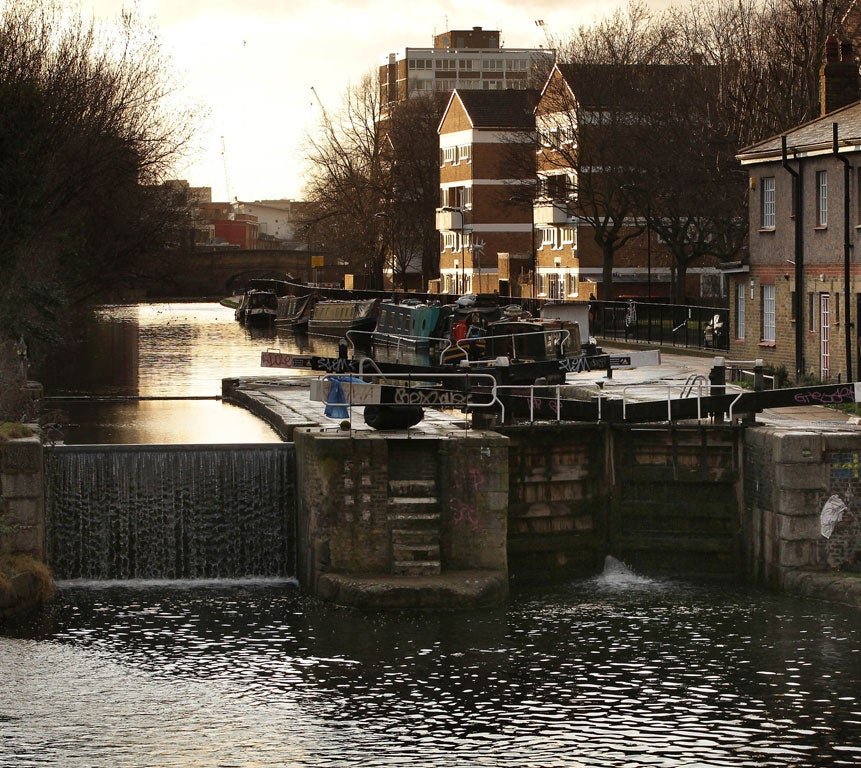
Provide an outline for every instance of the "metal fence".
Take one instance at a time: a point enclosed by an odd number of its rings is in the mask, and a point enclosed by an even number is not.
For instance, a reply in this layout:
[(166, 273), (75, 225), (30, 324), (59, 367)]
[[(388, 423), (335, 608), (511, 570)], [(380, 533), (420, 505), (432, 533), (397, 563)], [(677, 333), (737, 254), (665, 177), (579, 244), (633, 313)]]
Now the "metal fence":
[(599, 338), (676, 347), (724, 351), (729, 350), (729, 309), (723, 308), (625, 301), (590, 301), (592, 319), (591, 334)]

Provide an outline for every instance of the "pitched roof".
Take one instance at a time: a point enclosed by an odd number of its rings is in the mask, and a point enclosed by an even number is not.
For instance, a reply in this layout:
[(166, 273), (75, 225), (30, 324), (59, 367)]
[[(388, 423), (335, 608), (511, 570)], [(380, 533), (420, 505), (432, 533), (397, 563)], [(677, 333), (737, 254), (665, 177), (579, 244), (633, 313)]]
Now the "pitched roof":
[(533, 110), (537, 101), (537, 91), (530, 89), (506, 90), (459, 90), (455, 92), (475, 128), (518, 128), (529, 129), (534, 128), (535, 122)]
[(838, 123), (838, 147), (844, 151), (856, 151), (861, 142), (861, 102), (855, 102), (790, 130), (744, 148), (736, 156), (743, 165), (755, 162), (766, 162), (782, 159), (782, 138), (786, 136), (787, 152), (789, 157), (832, 153), (833, 149), (833, 124)]

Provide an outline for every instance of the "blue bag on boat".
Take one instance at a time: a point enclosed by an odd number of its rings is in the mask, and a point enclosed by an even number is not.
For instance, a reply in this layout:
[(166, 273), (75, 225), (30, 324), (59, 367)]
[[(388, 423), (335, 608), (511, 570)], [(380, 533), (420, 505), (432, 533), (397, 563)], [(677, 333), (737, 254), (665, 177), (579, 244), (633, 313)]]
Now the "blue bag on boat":
[(341, 382), (354, 383), (366, 383), (361, 379), (349, 376), (327, 376), (323, 379), (331, 383), (329, 394), (327, 399), (324, 413), (326, 417), (340, 419), (345, 419), (349, 417), (349, 413), (346, 405), (347, 399)]

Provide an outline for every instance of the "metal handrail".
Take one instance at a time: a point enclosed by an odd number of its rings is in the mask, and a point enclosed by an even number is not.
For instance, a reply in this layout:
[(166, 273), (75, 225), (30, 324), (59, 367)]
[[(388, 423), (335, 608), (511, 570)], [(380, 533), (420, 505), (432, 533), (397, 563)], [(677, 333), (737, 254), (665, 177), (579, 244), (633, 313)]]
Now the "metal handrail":
[[(561, 389), (566, 386), (571, 386), (566, 384), (546, 385), (532, 385), (498, 385), (496, 390), (522, 390), (527, 387), (529, 391), (529, 422), (534, 423), (535, 388), (539, 386), (542, 390), (555, 389), (556, 409), (556, 422), (560, 423), (562, 420), (560, 415), (561, 411)], [(596, 383), (589, 382), (579, 386), (583, 388), (589, 387), (593, 387), (597, 390), (598, 412), (597, 417), (599, 422), (602, 415), (602, 400), (609, 399), (601, 386)], [(503, 415), (502, 423), (506, 423)]]
[[(457, 379), (465, 380), (467, 387), (466, 392), (468, 401), (469, 395), (468, 385), (470, 378), (486, 379), (490, 382), (490, 387), (491, 400), (487, 403), (472, 403), (468, 402), (463, 406), (468, 409), (489, 408), (495, 405), (500, 407), (503, 424), (505, 419), (505, 407), (498, 396), (498, 385), (495, 377), (489, 373), (474, 372), (460, 373), (429, 373), (421, 374), (419, 378), (414, 378), (414, 374), (392, 373), (361, 373), (363, 363), (367, 360), (373, 362), (370, 358), (364, 358), (360, 363), (360, 375), (374, 379), (389, 379), (401, 381), (406, 381), (406, 388), (413, 389), (413, 382), (432, 380)], [(346, 403), (338, 403), (333, 405), (343, 405), (351, 411), (355, 404), (351, 396)], [(340, 374), (327, 374), (317, 377), (318, 380), (325, 380), (329, 378), (338, 376)], [(368, 384), (373, 384), (376, 382), (364, 382)], [(334, 403), (325, 403), (330, 406)], [(352, 397), (352, 389), (349, 393)]]

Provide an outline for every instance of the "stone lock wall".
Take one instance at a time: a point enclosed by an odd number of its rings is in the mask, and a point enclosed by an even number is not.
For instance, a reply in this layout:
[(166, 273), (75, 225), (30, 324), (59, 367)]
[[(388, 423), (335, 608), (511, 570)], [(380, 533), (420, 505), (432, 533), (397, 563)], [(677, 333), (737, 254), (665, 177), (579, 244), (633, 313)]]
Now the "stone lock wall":
[(351, 433), (302, 430), (295, 432), (299, 497), (297, 536), (297, 575), (304, 588), (319, 596), (331, 589), (331, 575), (395, 579), (401, 576), (439, 577), (452, 572), (485, 571), (500, 573), (503, 584), (507, 583), (506, 514), (508, 503), (507, 439), (486, 430), (450, 439), (419, 437), (406, 439), (380, 433)]
[(43, 483), (43, 451), (39, 439), (34, 437), (0, 442), (0, 527), (0, 554), (23, 554), (44, 562), (46, 555), (45, 544), (46, 540)]
[[(850, 432), (825, 433), (757, 428), (746, 432), (745, 447), (744, 537), (749, 571), (757, 579), (773, 586), (784, 587), (795, 572), (853, 570), (859, 567), (861, 554), (861, 434)], [(835, 495), (847, 507), (829, 539), (822, 534), (821, 523), (823, 507)]]

